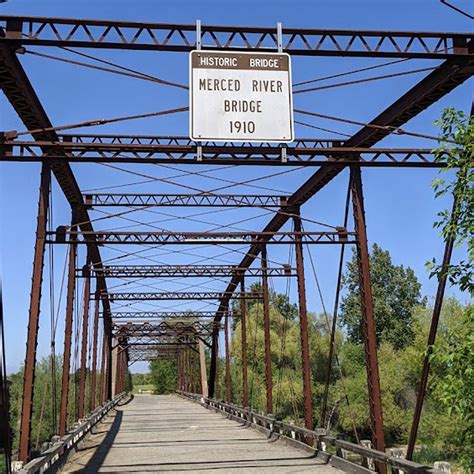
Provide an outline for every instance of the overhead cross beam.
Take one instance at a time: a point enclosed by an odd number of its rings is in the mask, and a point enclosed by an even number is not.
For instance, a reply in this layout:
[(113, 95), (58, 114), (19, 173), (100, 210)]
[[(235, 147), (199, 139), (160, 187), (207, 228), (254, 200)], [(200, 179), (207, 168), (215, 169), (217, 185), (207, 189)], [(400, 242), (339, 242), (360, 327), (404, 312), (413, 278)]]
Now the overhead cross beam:
[[(196, 26), (189, 24), (165, 24), (141, 22), (17, 16), (0, 15), (0, 26), (4, 27), (5, 37), (1, 41), (12, 46), (29, 45), (146, 50), (179, 51), (190, 51), (196, 48)], [(282, 28), (282, 48), (293, 55), (320, 56), (394, 57), (442, 59), (467, 55), (466, 41), (473, 35), (458, 33), (415, 32), (404, 32), (294, 28)], [(220, 26), (201, 25), (201, 41), (204, 49), (276, 51), (279, 47), (276, 27)]]
[(133, 207), (159, 207), (163, 206), (184, 207), (247, 207), (280, 208), (286, 206), (286, 197), (273, 195), (237, 195), (205, 193), (198, 194), (87, 194), (83, 196), (86, 204), (91, 207), (116, 207), (120, 206)]
[(91, 242), (102, 244), (152, 244), (163, 245), (167, 244), (178, 245), (198, 245), (207, 244), (238, 245), (253, 244), (258, 241), (273, 244), (287, 244), (301, 239), (305, 244), (346, 244), (355, 243), (353, 232), (349, 232), (343, 228), (335, 232), (302, 232), (298, 233), (288, 232), (276, 232), (272, 233), (262, 232), (174, 232), (121, 232), (105, 231), (83, 232), (66, 231), (65, 227), (55, 232), (47, 232), (47, 243), (66, 244), (73, 242), (77, 244), (87, 244)]
[[(129, 292), (125, 292), (123, 293), (109, 293), (106, 295), (110, 302), (129, 300), (143, 301), (152, 300), (218, 300), (226, 297), (234, 299), (257, 299), (261, 298), (261, 294), (256, 292), (244, 294), (236, 294), (236, 295), (219, 292), (159, 292), (151, 293)], [(97, 295), (93, 294), (91, 299), (96, 299)]]
[(125, 337), (129, 338), (136, 337), (150, 337), (155, 338), (169, 336), (177, 337), (183, 335), (206, 337), (210, 336), (214, 328), (220, 329), (221, 325), (214, 322), (188, 321), (162, 321), (160, 322), (141, 322), (113, 323), (112, 327), (113, 333), (115, 337)]
[[(202, 145), (199, 157), (196, 143), (180, 144), (103, 143), (98, 141), (73, 143), (65, 142), (57, 143), (68, 153), (67, 157), (50, 153), (46, 156), (40, 147), (54, 146), (54, 142), (15, 141), (7, 138), (0, 145), (0, 161), (38, 162), (64, 160), (81, 163), (124, 163), (175, 164), (254, 165), (277, 166), (317, 166), (334, 165), (345, 166), (355, 161), (349, 157), (354, 154), (360, 157), (357, 164), (362, 167), (413, 167), (434, 168), (446, 166), (441, 162), (436, 160), (432, 148), (380, 148), (346, 147), (336, 144), (332, 146), (320, 146), (322, 142), (317, 139), (299, 140), (284, 147), (272, 144), (256, 144), (252, 143), (215, 145)], [(105, 204), (100, 198), (93, 197), (92, 205), (111, 205), (114, 201), (110, 197)], [(215, 205), (232, 205), (232, 200), (214, 198)], [(149, 202), (157, 201), (157, 205), (167, 205), (167, 201), (159, 199), (159, 195), (155, 198), (150, 197)], [(176, 195), (176, 205), (190, 205), (192, 200), (184, 201)], [(259, 200), (247, 200), (242, 201), (247, 205), (257, 205)], [(141, 199), (137, 197), (134, 202), (139, 203)], [(236, 196), (235, 205), (240, 205)], [(181, 141), (180, 137), (176, 137), (176, 142)], [(286, 158), (282, 158), (283, 148)], [(205, 200), (200, 201), (204, 206)]]
[[(110, 314), (111, 320), (122, 319), (161, 319), (165, 320), (174, 319), (191, 319), (214, 318), (216, 314), (215, 311), (125, 311), (121, 312), (114, 312)], [(232, 312), (232, 316), (238, 316), (238, 312)], [(226, 313), (223, 317), (228, 317)]]
[[(143, 265), (133, 266), (125, 265), (123, 266), (104, 266), (100, 273), (104, 276), (110, 278), (135, 278), (182, 277), (228, 277), (234, 274), (241, 274), (245, 271), (246, 275), (256, 277), (261, 276), (261, 268), (240, 269), (236, 266), (228, 265)], [(289, 265), (286, 264), (280, 267), (270, 267), (267, 272), (269, 276), (276, 277), (287, 277), (295, 275), (294, 269)], [(76, 277), (85, 277), (84, 269), (76, 269)], [(92, 276), (96, 275), (95, 271)]]

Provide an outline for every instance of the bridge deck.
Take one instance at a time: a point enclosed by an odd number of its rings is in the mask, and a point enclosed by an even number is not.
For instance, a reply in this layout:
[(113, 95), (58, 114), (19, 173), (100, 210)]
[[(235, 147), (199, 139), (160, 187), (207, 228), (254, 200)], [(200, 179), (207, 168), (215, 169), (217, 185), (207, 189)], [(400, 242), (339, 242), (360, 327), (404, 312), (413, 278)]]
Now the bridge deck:
[(194, 403), (174, 396), (137, 395), (132, 402), (117, 409), (116, 413), (105, 420), (85, 442), (81, 449), (71, 457), (62, 472), (165, 472), (186, 471), (196, 473), (210, 471), (239, 473), (260, 472), (284, 473), (317, 471), (323, 473), (337, 473), (340, 472), (305, 451), (290, 447), (279, 441), (270, 441), (256, 430), (241, 425)]

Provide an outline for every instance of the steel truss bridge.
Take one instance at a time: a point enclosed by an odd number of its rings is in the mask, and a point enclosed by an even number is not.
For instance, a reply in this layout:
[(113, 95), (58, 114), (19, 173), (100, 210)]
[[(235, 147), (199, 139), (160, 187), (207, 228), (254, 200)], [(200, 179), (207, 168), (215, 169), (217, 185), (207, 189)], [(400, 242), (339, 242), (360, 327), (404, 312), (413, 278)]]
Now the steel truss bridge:
[[(18, 459), (26, 464), (25, 471), (54, 466), (87, 431), (124, 397), (129, 364), (163, 358), (177, 361), (177, 389), (182, 396), (202, 404), (248, 424), (320, 449), (323, 442), (336, 448), (332, 461), (348, 470), (367, 473), (367, 469), (342, 460), (342, 448), (374, 461), (373, 469), (383, 473), (388, 467), (424, 473), (427, 469), (408, 460), (395, 460), (386, 455), (362, 177), (364, 167), (437, 168), (444, 165), (428, 148), (380, 148), (375, 145), (390, 134), (406, 135), (403, 125), (470, 78), (474, 73), (473, 35), (460, 33), (368, 31), (283, 28), (279, 36), (275, 28), (202, 25), (199, 36), (195, 25), (59, 18), (23, 17), (0, 15), (0, 86), (26, 131), (4, 130), (0, 136), (0, 160), (7, 162), (41, 162), (41, 169), (22, 400)], [(418, 82), (347, 139), (307, 137), (288, 144), (194, 142), (183, 136), (60, 133), (74, 127), (53, 126), (18, 56), (29, 52), (29, 47), (45, 47), (188, 52), (195, 49), (272, 52), (279, 48), (293, 56), (435, 59), (441, 61)], [(304, 253), (307, 244), (337, 244), (342, 253), (346, 244), (355, 245), (357, 255), (372, 443), (372, 450), (330, 437), (321, 429), (327, 418), (327, 391), (319, 421), (313, 418)], [(180, 194), (105, 193), (82, 191), (71, 166), (72, 162), (112, 164), (152, 164), (208, 166), (225, 165), (291, 167), (312, 167), (312, 175), (291, 194), (226, 194), (196, 191)], [(32, 459), (31, 429), (43, 276), (46, 251), (59, 243), (68, 247), (66, 282), (65, 332), (58, 433), (60, 441), (38, 458)], [(272, 416), (274, 412), (270, 325), (269, 277), (294, 278), (297, 282), (305, 427), (288, 426)], [(131, 209), (155, 210), (174, 207), (251, 208), (269, 211), (272, 216), (260, 231), (243, 232), (231, 231), (185, 232), (161, 229), (130, 231), (102, 228), (93, 213), (112, 208), (119, 214)], [(179, 245), (240, 246), (239, 260), (233, 264), (164, 264), (145, 260), (142, 264), (110, 264), (103, 251), (118, 244), (143, 248)], [(304, 231), (301, 207), (347, 168), (350, 175), (345, 219), (329, 231)], [(266, 416), (250, 411), (249, 407), (247, 305), (260, 304), (263, 309)], [(229, 319), (239, 322), (242, 336), (242, 400), (232, 400), (229, 339)], [(71, 209), (72, 219), (53, 231), (49, 219), (53, 176)], [(157, 281), (212, 278), (225, 284), (218, 292), (196, 285), (172, 293), (150, 285), (155, 277)], [(70, 390), (73, 337), (79, 337), (74, 328), (81, 326), (78, 411), (72, 416)], [(178, 307), (137, 309), (133, 304), (159, 300), (214, 301), (215, 309), (187, 310)], [(408, 448), (409, 460), (413, 453), (429, 371), (429, 361), (424, 361)], [(295, 254), (295, 264), (274, 264), (267, 255), (270, 244), (287, 245)], [(225, 373), (224, 402), (216, 399), (216, 381), (222, 332)], [(435, 333), (442, 302), (446, 279), (440, 279), (431, 326)], [(115, 291), (116, 281), (142, 285), (143, 291)], [(449, 266), (453, 242), (447, 242), (443, 262)], [(259, 280), (258, 291), (252, 291), (246, 283), (251, 277)], [(81, 243), (88, 249), (85, 261), (77, 262)], [(75, 293), (81, 281), (85, 288), (79, 302)], [(326, 380), (335, 356), (332, 343)], [(348, 227), (347, 212), (352, 205), (353, 226)], [(102, 125), (106, 120), (92, 121), (78, 126)], [(87, 358), (88, 345), (92, 347), (90, 365)], [(70, 416), (80, 423), (70, 428)], [(209, 352), (210, 364), (206, 368), (205, 351)], [(186, 84), (167, 84), (186, 90)], [(290, 222), (293, 231), (281, 230)]]

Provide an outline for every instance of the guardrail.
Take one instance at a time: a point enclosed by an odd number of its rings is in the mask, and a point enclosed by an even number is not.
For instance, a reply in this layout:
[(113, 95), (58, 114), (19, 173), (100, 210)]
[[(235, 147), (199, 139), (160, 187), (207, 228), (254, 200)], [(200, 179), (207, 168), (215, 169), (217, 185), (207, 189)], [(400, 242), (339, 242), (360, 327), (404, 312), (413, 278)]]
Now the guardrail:
[(227, 415), (227, 417), (258, 429), (264, 432), (269, 436), (277, 436), (289, 443), (310, 451), (333, 466), (347, 472), (360, 473), (373, 473), (376, 469), (376, 464), (380, 463), (386, 466), (393, 474), (408, 473), (427, 473), (432, 474), (441, 473), (441, 471), (386, 453), (327, 435), (326, 430), (322, 429), (310, 430), (289, 423), (285, 423), (270, 415), (262, 415), (243, 407), (215, 399), (205, 398), (198, 394), (176, 391), (181, 396), (201, 404), (205, 407)]
[(113, 408), (127, 395), (125, 391), (113, 399), (100, 407), (83, 419), (82, 423), (77, 424), (61, 439), (47, 443), (51, 445), (37, 457), (33, 459), (25, 465), (18, 469), (13, 469), (12, 472), (23, 474), (32, 474), (48, 472), (56, 472), (65, 461), (67, 456), (93, 427)]

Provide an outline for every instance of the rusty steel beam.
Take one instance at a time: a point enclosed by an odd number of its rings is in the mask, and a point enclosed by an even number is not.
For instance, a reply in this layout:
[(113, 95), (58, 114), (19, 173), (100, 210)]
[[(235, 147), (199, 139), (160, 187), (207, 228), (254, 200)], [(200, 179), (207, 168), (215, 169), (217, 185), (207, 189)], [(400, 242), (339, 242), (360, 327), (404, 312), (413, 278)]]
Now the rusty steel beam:
[[(306, 298), (306, 293), (304, 269), (303, 246), (301, 239), (295, 240), (295, 253), (297, 272), (298, 300), (299, 304), (300, 341), (301, 347), (303, 386), (304, 410), (305, 427), (309, 430), (313, 430), (313, 418), (312, 381), (309, 346), (308, 325)], [(299, 214), (293, 218), (295, 232), (302, 232), (301, 218)]]
[[(216, 326), (216, 322), (186, 321), (169, 322), (171, 321), (151, 322), (129, 322), (117, 324), (113, 324), (112, 329), (113, 334), (115, 338), (125, 337), (129, 338), (138, 337), (146, 337), (155, 338), (186, 335), (195, 336), (204, 338), (209, 336)], [(218, 330), (221, 325), (217, 325)]]
[[(164, 146), (174, 146), (187, 147), (195, 146), (196, 142), (187, 136), (173, 136), (126, 134), (88, 134), (68, 133), (64, 134), (60, 133), (58, 136), (60, 142), (75, 145), (106, 145), (131, 146), (135, 145), (143, 147)], [(345, 142), (338, 138), (313, 137), (311, 138), (297, 138), (287, 146), (298, 148), (323, 148), (340, 146)], [(211, 141), (204, 141), (199, 143), (204, 147), (214, 147), (223, 146), (229, 151), (233, 148), (237, 149), (256, 146), (254, 142), (249, 142), (243, 141), (238, 143)], [(258, 145), (262, 150), (266, 148), (270, 150), (280, 146), (273, 143), (263, 142)]]
[(229, 318), (225, 318), (224, 330), (225, 348), (225, 368), (226, 390), (226, 399), (227, 403), (231, 403), (232, 398), (231, 393), (231, 385), (230, 362), (230, 354), (229, 331)]
[(93, 330), (92, 353), (91, 381), (91, 393), (89, 407), (90, 412), (94, 411), (96, 406), (97, 396), (97, 365), (98, 343), (99, 319), (99, 305), (100, 301), (98, 298), (95, 300), (94, 311)]
[[(361, 316), (361, 323), (364, 342), (369, 400), (369, 410), (371, 423), (372, 441), (374, 448), (385, 453), (384, 429), (378, 360), (374, 311), (367, 236), (363, 193), (361, 173), (360, 169), (355, 167), (350, 170), (350, 178), (354, 223), (358, 238), (357, 251), (357, 261), (359, 277), (359, 285)], [(385, 466), (379, 465), (379, 469), (383, 470)]]
[[(110, 316), (112, 320), (119, 319), (161, 319), (165, 321), (170, 319), (185, 320), (191, 319), (214, 318), (216, 314), (215, 311), (124, 311), (122, 312), (112, 312)], [(228, 315), (223, 315), (223, 317), (228, 317)]]
[(272, 393), (273, 389), (272, 372), (271, 336), (270, 331), (270, 308), (269, 297), (268, 278), (266, 270), (267, 264), (267, 253), (266, 246), (263, 245), (261, 255), (262, 279), (263, 305), (264, 327), (265, 366), (266, 399), (266, 406), (267, 414), (273, 413), (273, 400)]
[[(356, 165), (363, 167), (441, 168), (446, 166), (444, 162), (437, 161), (432, 149), (418, 148), (372, 148), (336, 146), (330, 147), (312, 147), (314, 140), (308, 143), (299, 141), (300, 148), (290, 143), (285, 149), (287, 159), (282, 160), (282, 150), (281, 146), (254, 145), (239, 146), (235, 144), (202, 147), (199, 160), (197, 156), (197, 144), (189, 145), (154, 145), (90, 143), (74, 144), (61, 142), (17, 141), (6, 138), (0, 145), (0, 161), (11, 162), (42, 162), (46, 160), (88, 163), (122, 163), (222, 165), (309, 166), (316, 167), (330, 165), (346, 166), (352, 163), (347, 154), (355, 153), (361, 156)], [(85, 199), (90, 206), (107, 205), (139, 205), (197, 205), (189, 198), (171, 195), (169, 199), (165, 197), (149, 195), (142, 197), (138, 195), (132, 199), (109, 194), (106, 201), (101, 195), (84, 195)], [(249, 200), (227, 200), (223, 197), (212, 200), (220, 206), (244, 205), (257, 207), (261, 206), (256, 199), (254, 204)], [(67, 155), (44, 154), (42, 148), (59, 145)], [(206, 200), (201, 198), (199, 205), (207, 205)], [(7, 137), (16, 132), (4, 132)], [(278, 206), (278, 203), (270, 202), (269, 206)]]
[[(68, 416), (69, 389), (70, 371), (71, 346), (72, 338), (74, 310), (75, 284), (75, 279), (74, 272), (76, 264), (77, 247), (73, 242), (69, 248), (68, 267), (67, 292), (64, 337), (63, 364), (59, 425), (59, 435), (64, 436), (67, 430)], [(75, 229), (77, 224), (77, 213), (74, 206), (72, 212), (71, 228)]]
[(47, 227), (47, 220), (49, 205), (49, 195), (51, 183), (51, 172), (48, 164), (43, 164), (41, 171), (36, 232), (30, 300), (25, 361), (23, 384), (22, 407), (20, 425), (19, 448), (19, 460), (25, 463), (29, 460), (31, 424), (33, 405), (34, 386), (36, 363), (36, 356), (38, 337), (41, 296), (45, 249), (45, 242)]
[[(4, 30), (4, 36), (0, 41), (15, 47), (22, 45), (100, 48), (188, 52), (196, 48), (196, 26), (192, 24), (179, 24), (44, 17), (0, 15), (0, 25)], [(468, 54), (466, 44), (471, 35), (462, 33), (382, 31), (302, 28), (282, 28), (282, 44), (283, 50), (293, 55), (316, 56), (428, 58), (437, 59), (464, 57)], [(201, 31), (201, 38), (204, 49), (219, 50), (237, 50), (275, 51), (279, 48), (276, 27), (222, 26), (203, 25)]]
[[(104, 329), (102, 336), (101, 364), (100, 375), (99, 397), (99, 401), (101, 405), (105, 402), (106, 397), (105, 392), (106, 394), (106, 386), (107, 354), (108, 354), (107, 347), (107, 334)], [(97, 297), (97, 303), (100, 301)]]
[(303, 232), (299, 233), (291, 232), (171, 232), (164, 231), (160, 232), (128, 232), (106, 231), (79, 232), (66, 230), (65, 226), (61, 226), (57, 231), (47, 232), (46, 243), (63, 244), (70, 244), (74, 233), (74, 244), (89, 244), (93, 242), (103, 244), (113, 244), (118, 245), (129, 244), (190, 245), (215, 244), (237, 245), (254, 244), (258, 242), (264, 242), (268, 244), (286, 244), (294, 242), (296, 238), (301, 238), (305, 244), (350, 244), (355, 243), (354, 234), (341, 227), (336, 231)]
[(247, 207), (280, 208), (286, 206), (286, 197), (279, 195), (238, 195), (207, 193), (201, 193), (199, 194), (86, 194), (83, 196), (86, 204), (92, 208), (99, 207), (118, 207), (122, 206), (129, 207), (156, 207), (165, 206), (188, 207)]
[[(109, 293), (106, 295), (110, 302), (129, 300), (143, 301), (152, 300), (218, 300), (228, 296), (229, 298), (236, 299), (258, 299), (262, 297), (258, 292), (247, 293), (244, 295), (227, 295), (221, 292), (157, 292), (151, 293), (129, 292), (125, 293)], [(97, 298), (93, 295), (93, 299)]]
[[(90, 297), (90, 291), (91, 281), (90, 277), (85, 279), (84, 290), (83, 308), (82, 329), (81, 355), (80, 364), (80, 377), (79, 382), (78, 405), (78, 419), (83, 419), (85, 412), (85, 401), (87, 361), (87, 354), (89, 333), (88, 331), (89, 327)], [(87, 271), (90, 271), (88, 266), (90, 263), (88, 252), (87, 261)]]
[[(466, 59), (459, 64), (450, 60), (443, 62), (439, 67), (424, 78), (372, 120), (369, 125), (364, 127), (344, 142), (344, 147), (371, 147), (392, 132), (389, 128), (383, 129), (370, 127), (370, 125), (399, 127), (460, 85), (474, 74), (474, 60)], [(300, 206), (317, 193), (341, 172), (342, 168), (335, 166), (328, 166), (320, 169), (298, 188), (288, 200), (289, 206)], [(291, 216), (279, 212), (269, 222), (262, 231), (267, 232), (278, 232)], [(238, 266), (242, 268), (248, 268), (253, 263), (260, 253), (261, 246), (256, 244), (251, 247)], [(240, 281), (237, 275), (232, 277), (226, 289), (226, 293), (232, 293)], [(471, 39), (467, 45), (469, 54), (473, 55), (474, 43)], [(228, 302), (222, 301), (215, 319), (217, 319)]]
[[(240, 311), (241, 333), (241, 340), (242, 374), (242, 403), (244, 407), (249, 407), (248, 388), (248, 379), (247, 356), (247, 330), (246, 328), (247, 324), (246, 317), (247, 310), (246, 303), (244, 299), (240, 299)], [(245, 293), (245, 278), (242, 273), (241, 280), (241, 284), (240, 291), (243, 296)]]
[[(243, 269), (230, 265), (129, 265), (121, 266), (104, 266), (102, 270), (93, 273), (91, 277), (99, 273), (108, 278), (119, 278), (123, 277), (130, 278), (135, 278), (182, 277), (228, 277), (245, 269), (248, 276), (255, 277), (261, 276), (261, 269), (257, 268)], [(295, 269), (285, 264), (280, 267), (269, 267), (267, 270), (268, 276), (275, 277), (287, 277), (296, 275)], [(84, 277), (82, 269), (76, 269), (76, 277)]]

